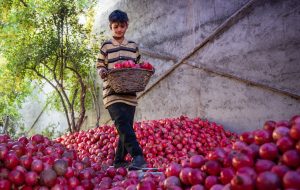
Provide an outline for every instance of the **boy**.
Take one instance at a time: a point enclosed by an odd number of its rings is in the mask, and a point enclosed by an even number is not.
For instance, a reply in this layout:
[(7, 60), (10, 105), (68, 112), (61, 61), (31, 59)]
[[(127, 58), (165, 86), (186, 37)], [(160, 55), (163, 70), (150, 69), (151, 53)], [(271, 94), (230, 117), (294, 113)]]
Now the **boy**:
[[(113, 68), (115, 63), (126, 60), (131, 60), (137, 63), (140, 61), (140, 56), (137, 44), (134, 42), (127, 40), (124, 36), (128, 27), (128, 18), (127, 13), (119, 10), (114, 10), (109, 16), (110, 28), (112, 32), (112, 39), (107, 41), (102, 44), (96, 65), (98, 73), (103, 80), (103, 100), (105, 108), (108, 109), (110, 115), (116, 126), (119, 136), (114, 163), (114, 167), (127, 167), (131, 170), (142, 168), (147, 166), (147, 165), (144, 159), (142, 150), (137, 140), (133, 127), (133, 123), (135, 110), (135, 106), (137, 106), (137, 100), (136, 93), (116, 94), (111, 88), (106, 78), (108, 69)], [(133, 160), (130, 165), (124, 159), (128, 152), (133, 158)]]

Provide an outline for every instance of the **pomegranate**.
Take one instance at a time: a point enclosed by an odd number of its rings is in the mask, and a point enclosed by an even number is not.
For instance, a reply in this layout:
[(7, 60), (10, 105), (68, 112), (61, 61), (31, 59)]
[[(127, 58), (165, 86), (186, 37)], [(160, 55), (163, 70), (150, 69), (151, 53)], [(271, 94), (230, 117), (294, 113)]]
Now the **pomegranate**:
[(248, 167), (246, 166), (252, 167), (254, 164), (254, 162), (252, 158), (251, 157), (241, 153), (239, 153), (234, 156), (233, 155), (232, 162), (232, 166), (236, 169), (238, 169), (242, 167)]
[(18, 186), (23, 184), (25, 179), (24, 173), (20, 171), (16, 170), (12, 170), (8, 175), (8, 179), (14, 184)]
[(182, 183), (187, 184), (185, 185), (190, 185), (189, 176), (189, 172), (190, 174), (193, 169), (188, 167), (187, 167), (185, 168), (184, 168), (180, 171), (179, 176), (180, 179)]
[(290, 137), (294, 139), (295, 140), (300, 140), (300, 121), (299, 123), (295, 124), (297, 123), (293, 124), (293, 125), (290, 130), (289, 133)]
[(273, 166), (275, 166), (275, 163), (273, 161), (261, 159), (258, 159), (255, 164), (255, 169), (257, 173), (260, 173), (266, 171), (270, 171)]
[(287, 152), (285, 151), (289, 150), (293, 149), (295, 144), (294, 142), (290, 137), (286, 136), (284, 137), (283, 137), (277, 140), (276, 145), (277, 147), (280, 151), (282, 153)]
[(55, 171), (51, 169), (49, 169), (42, 171), (40, 174), (40, 182), (43, 186), (44, 185), (48, 187), (51, 187), (55, 185), (57, 177), (57, 175)]
[(259, 145), (269, 142), (271, 142), (271, 132), (267, 130), (261, 129), (254, 131), (254, 142)]
[(195, 155), (190, 158), (190, 162), (188, 163), (190, 163), (190, 167), (195, 168), (201, 168), (201, 167), (205, 162), (205, 158), (201, 155)]
[(274, 189), (280, 189), (281, 183), (279, 178), (275, 173), (268, 171), (267, 171), (260, 173), (257, 177), (256, 182), (256, 186), (258, 190)]
[(233, 178), (230, 183), (231, 184), (231, 188), (229, 189), (234, 190), (253, 190), (254, 188), (254, 183), (250, 176), (249, 176), (246, 174), (236, 174)]
[(273, 131), (272, 136), (274, 140), (275, 141), (276, 141), (281, 138), (285, 136), (289, 136), (289, 128), (285, 127), (278, 127)]
[(198, 185), (194, 185), (189, 189), (192, 190), (204, 190), (206, 189), (202, 186), (204, 185), (196, 184)]
[(281, 180), (287, 171), (288, 172), (290, 169), (285, 165), (276, 165), (272, 167), (271, 172), (275, 173), (276, 175), (277, 173), (278, 178), (279, 176)]
[(0, 179), (0, 189), (3, 190), (11, 190), (12, 186), (10, 181), (5, 179)]
[(13, 169), (19, 164), (19, 160), (16, 154), (12, 153), (9, 153), (5, 159), (4, 162), (4, 166), (9, 169)]
[(235, 173), (233, 169), (234, 168), (229, 167), (227, 168), (223, 168), (220, 173), (220, 180), (224, 185), (230, 183), (231, 179), (233, 178)]
[(8, 148), (6, 146), (2, 145), (0, 145), (0, 160), (4, 160), (7, 156), (8, 154)]
[(178, 177), (180, 172), (182, 168), (181, 165), (180, 165), (176, 163), (172, 162), (166, 170), (165, 173), (167, 177), (173, 176), (177, 176)]
[(189, 184), (193, 185), (200, 184), (204, 182), (204, 178), (205, 174), (199, 169), (192, 169), (188, 174), (188, 178)]
[(273, 132), (273, 130), (274, 130), (276, 126), (276, 122), (274, 121), (268, 120), (270, 121), (266, 121), (263, 126), (263, 129), (270, 130), (268, 131)]
[(177, 186), (181, 186), (181, 184), (179, 178), (176, 176), (171, 176), (169, 177), (168, 177), (164, 180), (163, 185), (163, 186), (165, 189), (169, 189), (170, 187)]
[(239, 137), (240, 140), (248, 144), (252, 144), (254, 141), (254, 136), (252, 132), (250, 132), (246, 131), (248, 132), (243, 132)]
[(31, 164), (31, 170), (36, 172), (39, 173), (44, 169), (43, 164), (43, 162), (42, 161), (38, 159), (34, 159)]
[(38, 174), (35, 172), (31, 171), (25, 174), (25, 181), (27, 185), (32, 186), (36, 185), (38, 182)]
[(205, 180), (205, 184), (204, 182), (205, 186), (206, 189), (211, 189), (211, 187), (219, 183), (218, 177), (216, 176), (207, 176)]
[(289, 150), (285, 152), (282, 156), (282, 162), (286, 165), (290, 167), (297, 168), (299, 165), (300, 167), (300, 157), (299, 153), (295, 150)]
[(250, 176), (253, 181), (257, 178), (257, 174), (253, 168), (251, 167), (241, 167), (243, 168), (239, 168), (236, 173), (237, 174), (244, 174)]
[(262, 145), (261, 146), (259, 149), (259, 153), (260, 157), (264, 159), (273, 160), (277, 159), (278, 155), (278, 150), (276, 144), (272, 143), (266, 143)]
[(300, 176), (299, 172), (293, 171), (290, 171), (286, 172), (286, 173), (283, 178), (283, 183), (285, 188), (290, 188), (299, 189), (300, 185)]

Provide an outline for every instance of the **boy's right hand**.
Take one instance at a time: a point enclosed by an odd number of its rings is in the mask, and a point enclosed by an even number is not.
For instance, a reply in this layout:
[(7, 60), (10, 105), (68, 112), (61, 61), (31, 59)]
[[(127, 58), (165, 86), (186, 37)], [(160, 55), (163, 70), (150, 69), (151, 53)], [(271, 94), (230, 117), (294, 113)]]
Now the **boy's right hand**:
[(99, 76), (100, 74), (101, 79), (102, 79), (106, 78), (108, 73), (107, 69), (103, 68), (100, 68), (98, 71)]

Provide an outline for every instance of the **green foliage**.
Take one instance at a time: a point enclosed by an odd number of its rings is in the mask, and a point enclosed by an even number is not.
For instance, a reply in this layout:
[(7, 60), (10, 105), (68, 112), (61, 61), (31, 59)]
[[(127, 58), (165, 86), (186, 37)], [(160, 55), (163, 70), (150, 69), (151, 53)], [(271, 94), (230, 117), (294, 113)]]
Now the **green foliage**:
[(18, 73), (16, 73), (8, 68), (5, 59), (0, 57), (0, 115), (0, 121), (1, 131), (4, 132), (4, 127), (6, 132), (12, 136), (18, 131), (20, 132), (22, 131), (21, 127), (24, 127), (21, 122), (21, 117), (18, 110), (25, 99), (32, 91), (32, 87), (30, 81), (21, 77)]
[[(69, 122), (69, 127), (70, 131), (79, 130), (81, 124), (79, 123), (76, 129), (72, 121), (75, 121), (74, 112), (79, 113), (80, 117), (84, 116), (86, 108), (90, 108), (92, 104), (92, 94), (87, 92), (93, 88), (95, 76), (90, 74), (94, 72), (94, 64), (96, 55), (98, 51), (98, 41), (91, 42), (94, 37), (91, 33), (92, 26), (93, 6), (95, 2), (90, 0), (55, 0), (51, 1), (45, 0), (29, 0), (25, 1), (21, 0), (2, 0), (0, 4), (0, 51), (7, 60), (7, 67), (14, 73), (18, 73), (23, 82), (24, 80), (35, 81), (41, 85), (46, 82), (52, 86), (55, 90), (49, 96), (52, 107), (64, 111)], [(79, 17), (86, 14), (88, 17), (86, 24), (79, 24)]]
[(17, 120), (11, 120), (10, 126), (9, 126), (7, 130), (7, 134), (9, 134), (10, 138), (14, 139), (18, 139), (20, 137), (25, 135), (26, 137), (26, 129), (23, 122), (22, 122), (20, 118), (17, 118)]
[(63, 135), (65, 133), (61, 132), (60, 132), (56, 130), (58, 126), (57, 125), (52, 123), (53, 124), (50, 124), (40, 133), (44, 136), (48, 137), (50, 139), (54, 139)]

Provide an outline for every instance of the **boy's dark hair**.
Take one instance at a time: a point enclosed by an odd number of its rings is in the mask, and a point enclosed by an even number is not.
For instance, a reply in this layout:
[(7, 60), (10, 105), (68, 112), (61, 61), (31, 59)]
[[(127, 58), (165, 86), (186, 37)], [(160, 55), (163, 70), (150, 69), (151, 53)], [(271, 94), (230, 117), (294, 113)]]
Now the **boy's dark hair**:
[(119, 23), (128, 23), (129, 19), (128, 18), (127, 13), (120, 10), (114, 10), (109, 16), (109, 22), (112, 23), (116, 22)]

